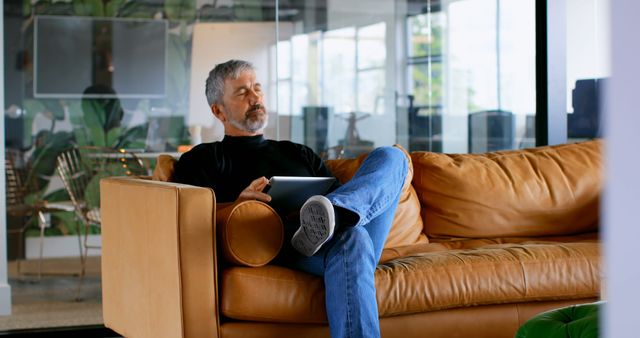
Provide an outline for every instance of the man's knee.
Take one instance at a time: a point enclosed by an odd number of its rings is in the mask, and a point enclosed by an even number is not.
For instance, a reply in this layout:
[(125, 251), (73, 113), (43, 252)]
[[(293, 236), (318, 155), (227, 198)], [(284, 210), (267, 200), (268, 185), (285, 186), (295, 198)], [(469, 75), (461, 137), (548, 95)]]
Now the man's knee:
[(407, 159), (405, 153), (396, 147), (389, 146), (385, 146), (374, 149), (369, 156), (374, 156), (385, 164), (385, 169), (396, 168), (400, 170), (406, 171), (408, 164)]

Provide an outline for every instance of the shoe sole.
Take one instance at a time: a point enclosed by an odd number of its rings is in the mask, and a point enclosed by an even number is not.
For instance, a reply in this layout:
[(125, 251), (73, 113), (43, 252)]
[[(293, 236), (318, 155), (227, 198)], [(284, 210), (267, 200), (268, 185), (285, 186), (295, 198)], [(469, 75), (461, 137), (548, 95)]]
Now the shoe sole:
[(333, 208), (329, 200), (322, 196), (313, 196), (303, 205), (300, 211), (300, 226), (292, 238), (291, 242), (294, 248), (302, 254), (309, 257), (316, 253), (322, 246), (326, 242), (331, 239), (334, 231), (335, 223)]

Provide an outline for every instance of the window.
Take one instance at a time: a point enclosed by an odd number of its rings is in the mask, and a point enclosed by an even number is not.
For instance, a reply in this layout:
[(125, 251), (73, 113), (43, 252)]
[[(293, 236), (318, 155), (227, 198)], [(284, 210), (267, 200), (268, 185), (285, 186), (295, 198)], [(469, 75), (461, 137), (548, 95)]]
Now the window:
[(602, 0), (589, 0), (585, 1), (569, 0), (567, 4), (566, 36), (566, 69), (567, 121), (567, 138), (572, 142), (602, 136), (601, 125), (600, 121), (602, 117), (600, 110), (601, 100), (610, 72), (608, 53), (609, 42), (607, 9), (608, 1)]

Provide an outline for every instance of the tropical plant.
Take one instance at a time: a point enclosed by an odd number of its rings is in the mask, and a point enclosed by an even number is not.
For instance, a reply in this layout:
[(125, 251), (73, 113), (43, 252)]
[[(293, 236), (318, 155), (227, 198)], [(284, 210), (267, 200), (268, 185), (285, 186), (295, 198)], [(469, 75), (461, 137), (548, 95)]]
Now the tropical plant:
[[(120, 101), (116, 99), (43, 99), (28, 98), (23, 101), (25, 130), (31, 136), (34, 121), (39, 116), (45, 116), (50, 119), (52, 125), (46, 130), (40, 131), (32, 147), (28, 152), (28, 160), (32, 165), (29, 174), (29, 178), (37, 181), (38, 190), (26, 198), (28, 203), (36, 204), (38, 200), (57, 201), (69, 199), (64, 189), (59, 189), (45, 195), (50, 179), (55, 173), (56, 158), (62, 152), (73, 146), (92, 146), (122, 148), (144, 148), (147, 127), (143, 125), (125, 129), (120, 123), (123, 113)], [(162, 104), (177, 115), (183, 115), (187, 112), (189, 91), (190, 55), (192, 36), (189, 26), (196, 18), (196, 0), (168, 0), (163, 3), (141, 0), (76, 0), (66, 1), (40, 0), (34, 3), (29, 0), (23, 0), (23, 9), (24, 21), (23, 28), (24, 40), (28, 49), (32, 48), (33, 34), (32, 24), (34, 15), (48, 15), (137, 18), (149, 19), (163, 17), (169, 20), (170, 29), (168, 37), (167, 94), (164, 100), (153, 104)], [(55, 227), (47, 229), (47, 234), (74, 234), (77, 228), (73, 213), (57, 212), (51, 215)], [(92, 205), (99, 205), (99, 179), (106, 175), (118, 174), (116, 169), (111, 168), (98, 173), (85, 193), (87, 202)], [(67, 113), (72, 127), (72, 132), (56, 131), (56, 125), (65, 119)], [(140, 100), (137, 107), (141, 111), (150, 112), (150, 100)], [(30, 86), (30, 76), (28, 71), (25, 80), (26, 87)], [(183, 126), (171, 126), (179, 129)]]

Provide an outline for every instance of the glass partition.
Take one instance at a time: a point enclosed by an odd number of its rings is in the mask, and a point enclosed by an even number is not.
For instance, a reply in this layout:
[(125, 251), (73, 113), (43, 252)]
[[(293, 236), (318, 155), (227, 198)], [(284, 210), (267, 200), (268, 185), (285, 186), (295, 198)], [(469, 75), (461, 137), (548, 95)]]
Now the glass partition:
[(566, 39), (566, 59), (567, 135), (570, 142), (575, 142), (602, 136), (602, 121), (601, 107), (603, 103), (604, 88), (611, 74), (609, 58), (609, 19), (608, 12), (609, 0), (591, 0), (585, 1), (567, 0)]
[[(124, 1), (107, 0), (103, 1), (33, 1), (6, 2), (4, 6), (5, 94), (5, 130), (6, 162), (9, 280), (12, 287), (13, 316), (0, 317), (0, 331), (31, 328), (90, 325), (101, 324), (99, 178), (112, 175), (149, 175), (158, 154), (167, 153), (177, 156), (192, 145), (221, 139), (224, 133), (221, 125), (212, 115), (204, 94), (205, 79), (214, 65), (235, 57), (255, 63), (262, 83), (279, 81), (269, 73), (270, 63), (275, 61), (268, 50), (276, 41), (276, 7), (274, 3), (227, 1), (214, 2)], [(273, 121), (267, 133), (269, 137), (277, 138), (277, 104), (273, 95), (267, 103)], [(83, 193), (73, 197), (66, 184), (83, 176)], [(282, 85), (279, 91), (282, 97), (291, 97)], [(60, 162), (73, 170), (60, 171)], [(286, 38), (286, 27), (281, 27), (280, 35)]]
[(328, 158), (336, 156), (352, 157), (369, 151), (375, 147), (398, 143), (413, 151), (479, 152), (535, 146), (535, 1), (479, 0), (436, 1), (328, 1), (319, 6), (310, 6), (304, 10), (316, 14), (295, 17), (285, 23), (294, 29), (288, 38), (281, 35), (277, 46), (279, 59), (293, 60), (294, 73), (278, 62), (279, 91), (293, 93), (291, 101), (284, 98), (278, 101), (279, 121), (286, 121), (278, 136), (308, 145)]
[[(10, 279), (14, 292), (14, 307), (46, 309), (43, 303), (57, 304), (59, 309), (76, 298), (83, 300), (69, 318), (92, 312), (84, 321), (32, 322), (29, 327), (100, 324), (100, 293), (99, 249), (86, 250), (81, 241), (88, 227), (90, 245), (100, 245), (99, 221), (81, 218), (72, 210), (38, 208), (45, 203), (66, 202), (71, 199), (56, 169), (60, 153), (78, 148), (90, 158), (112, 158), (116, 153), (140, 160), (149, 172), (158, 153), (170, 153), (176, 156), (193, 145), (223, 139), (223, 125), (213, 117), (204, 94), (204, 82), (214, 65), (232, 59), (251, 60), (265, 89), (270, 122), (265, 132), (267, 138), (290, 140), (308, 145), (325, 158), (354, 157), (380, 146), (399, 144), (409, 150), (460, 153), (522, 148), (535, 145), (535, 0), (400, 0), (182, 1), (108, 1), (50, 1), (5, 3), (5, 145), (16, 188), (8, 216)], [(82, 207), (99, 208), (98, 179), (115, 172), (90, 163), (85, 169), (91, 174)], [(89, 253), (83, 286), (78, 288), (82, 254)], [(0, 318), (0, 327), (10, 329), (19, 322), (10, 318)]]

